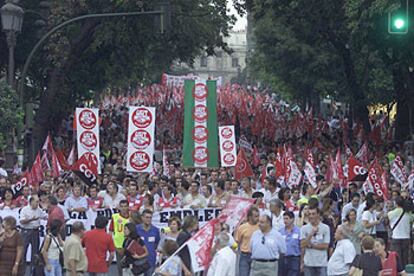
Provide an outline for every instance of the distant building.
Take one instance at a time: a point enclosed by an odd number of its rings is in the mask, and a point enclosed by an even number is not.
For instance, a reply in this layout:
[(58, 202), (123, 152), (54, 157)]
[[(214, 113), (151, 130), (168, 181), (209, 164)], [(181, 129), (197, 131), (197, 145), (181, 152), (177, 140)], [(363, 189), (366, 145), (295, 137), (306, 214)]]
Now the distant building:
[(228, 82), (246, 67), (247, 47), (246, 30), (242, 30), (240, 31), (230, 31), (229, 36), (224, 38), (224, 40), (233, 51), (231, 55), (227, 54), (221, 49), (216, 49), (216, 56), (208, 56), (204, 55), (197, 58), (196, 59), (192, 68), (187, 65), (179, 65), (178, 67), (188, 68), (190, 72), (204, 79), (222, 77), (223, 84), (224, 83)]

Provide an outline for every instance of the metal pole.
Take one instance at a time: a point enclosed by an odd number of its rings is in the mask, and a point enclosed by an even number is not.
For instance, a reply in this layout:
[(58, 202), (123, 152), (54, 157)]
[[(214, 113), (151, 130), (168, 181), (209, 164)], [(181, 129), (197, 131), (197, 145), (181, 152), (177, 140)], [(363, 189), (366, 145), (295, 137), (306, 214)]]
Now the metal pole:
[(14, 89), (15, 89), (14, 72), (14, 66), (15, 68), (14, 61), (14, 50), (16, 42), (16, 36), (14, 31), (8, 31), (7, 34), (7, 43), (9, 48), (8, 77), (8, 84)]
[(24, 97), (25, 81), (27, 74), (28, 69), (32, 59), (34, 55), (43, 42), (47, 39), (54, 33), (60, 29), (71, 23), (87, 19), (96, 18), (118, 17), (123, 16), (135, 16), (142, 15), (159, 14), (163, 14), (165, 11), (150, 11), (146, 12), (135, 12), (115, 13), (93, 14), (85, 15), (70, 19), (58, 25), (53, 28), (42, 37), (36, 44), (31, 51), (24, 65), (21, 78), (19, 85), (20, 106), (23, 106), (24, 103), (23, 98)]

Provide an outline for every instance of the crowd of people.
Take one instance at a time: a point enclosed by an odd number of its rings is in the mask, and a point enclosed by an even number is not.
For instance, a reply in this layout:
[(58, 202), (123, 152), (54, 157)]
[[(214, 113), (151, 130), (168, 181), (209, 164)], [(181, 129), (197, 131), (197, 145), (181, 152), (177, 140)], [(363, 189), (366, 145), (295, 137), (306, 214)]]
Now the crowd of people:
[[(139, 89), (133, 96), (105, 97), (102, 102), (101, 123), (100, 127), (102, 172), (98, 177), (97, 185), (86, 186), (78, 178), (66, 175), (54, 179), (46, 172), (44, 182), (38, 186), (27, 185), (16, 195), (12, 188), (18, 178), (14, 173), (0, 173), (0, 215), (2, 222), (0, 229), (0, 275), (21, 275), (28, 270), (34, 275), (84, 275), (108, 275), (111, 264), (116, 263), (118, 275), (193, 275), (191, 252), (183, 245), (201, 228), (196, 216), (171, 217), (166, 228), (160, 229), (152, 223), (153, 214), (162, 210), (187, 208), (196, 209), (210, 207), (223, 208), (232, 196), (256, 199), (245, 218), (235, 230), (223, 223), (215, 231), (215, 237), (211, 253), (211, 262), (203, 273), (208, 276), (289, 275), (321, 276), (326, 275), (405, 275), (405, 266), (412, 262), (412, 186), (399, 183), (392, 177), (387, 178), (388, 198), (364, 190), (362, 181), (348, 181), (344, 184), (326, 175), (329, 160), (338, 148), (342, 148), (341, 159), (346, 160), (345, 145), (355, 152), (363, 143), (362, 128), (357, 124), (348, 129), (345, 117), (332, 116), (328, 121), (309, 112), (295, 111), (275, 96), (256, 91), (249, 91), (239, 86), (221, 90), (218, 103), (219, 122), (235, 124), (238, 138), (242, 137), (252, 145), (257, 154), (246, 148), (254, 172), (254, 176), (236, 179), (234, 168), (202, 169), (182, 168), (180, 151), (182, 126), (179, 120), (167, 114), (182, 112), (182, 89), (166, 90), (158, 86)], [(125, 168), (127, 109), (129, 103), (157, 106), (156, 148), (168, 148), (166, 162), (159, 157), (153, 174), (129, 174)], [(384, 143), (370, 142), (367, 160), (378, 159), (386, 172), (397, 155), (402, 157), (406, 171), (411, 172), (412, 154), (405, 152), (402, 146), (388, 142), (389, 127), (386, 123), (379, 133)], [(292, 186), (275, 176), (275, 157), (278, 147), (290, 147), (303, 177), (298, 185)], [(95, 211), (102, 208), (117, 209), (110, 219), (100, 216), (95, 217), (94, 229), (88, 229), (79, 221), (72, 224), (69, 237), (65, 225), (73, 212)], [(70, 117), (54, 137), (54, 146), (68, 154), (73, 143), (74, 131)], [(317, 178), (316, 188), (305, 175), (305, 151), (313, 151)], [(2, 211), (20, 209), (19, 217), (2, 216)], [(40, 232), (42, 221), (46, 222), (47, 233), (41, 243)], [(385, 115), (371, 118), (373, 127), (384, 121)], [(26, 254), (30, 247), (30, 261), (26, 263)]]

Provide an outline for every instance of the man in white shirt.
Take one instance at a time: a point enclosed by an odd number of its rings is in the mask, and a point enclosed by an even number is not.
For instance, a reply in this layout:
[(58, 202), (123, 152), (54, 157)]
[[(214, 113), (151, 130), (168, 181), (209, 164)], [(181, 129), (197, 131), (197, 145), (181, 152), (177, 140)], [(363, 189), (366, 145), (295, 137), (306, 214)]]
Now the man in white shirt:
[(84, 212), (87, 210), (88, 206), (87, 199), (81, 195), (81, 186), (79, 185), (74, 185), (73, 190), (73, 194), (65, 200), (65, 206), (67, 210), (69, 213), (74, 212)]
[(327, 273), (328, 271), (328, 276), (348, 275), (351, 264), (356, 255), (356, 251), (352, 243), (344, 234), (340, 225), (335, 232), (335, 239), (337, 242), (336, 247), (331, 257), (328, 262)]
[(270, 214), (268, 215), (271, 217), (272, 223), (272, 228), (278, 231), (284, 227), (283, 212), (283, 202), (279, 199), (271, 199), (269, 203)]
[(184, 197), (183, 202), (184, 207), (196, 209), (201, 208), (203, 208), (207, 206), (207, 202), (205, 198), (201, 195), (200, 196), (199, 191), (200, 185), (198, 181), (192, 181), (190, 186), (189, 189), (189, 193)]
[(218, 248), (218, 252), (214, 256), (208, 271), (207, 276), (236, 276), (236, 255), (233, 251), (229, 246), (229, 236), (227, 233), (221, 232), (218, 237), (217, 244)]
[(118, 186), (115, 182), (111, 180), (107, 185), (107, 190), (98, 194), (98, 196), (103, 197), (103, 206), (106, 208), (117, 209), (121, 200), (125, 200), (126, 198), (123, 194), (118, 191)]
[(271, 200), (278, 199), (278, 190), (276, 180), (275, 178), (271, 176), (267, 176), (264, 180), (264, 185), (265, 189), (261, 191), (264, 193), (264, 200), (266, 204), (267, 208)]
[(408, 262), (409, 258), (410, 246), (410, 238), (411, 224), (413, 219), (411, 212), (404, 212), (404, 200), (400, 195), (396, 199), (396, 208), (388, 213), (388, 217), (391, 229), (393, 229), (391, 239), (391, 244), (390, 248), (392, 251), (396, 251), (398, 255), (401, 259), (402, 266), (405, 267)]
[(343, 223), (346, 219), (346, 217), (351, 210), (353, 209), (357, 212), (360, 205), (360, 195), (357, 193), (355, 193), (351, 195), (351, 202), (348, 203), (344, 205), (344, 206), (342, 209), (342, 213), (341, 215), (342, 221)]
[[(32, 250), (31, 251), (31, 256), (38, 254), (39, 246), (39, 230), (41, 223), (41, 219), (47, 220), (47, 215), (44, 211), (39, 208), (39, 199), (37, 195), (33, 195), (30, 199), (28, 205), (22, 208), (20, 214), (20, 218), (21, 232), (24, 243), (24, 247), (23, 256), (25, 256), (29, 245), (31, 245)], [(34, 267), (31, 267), (31, 272), (35, 272), (32, 271)]]

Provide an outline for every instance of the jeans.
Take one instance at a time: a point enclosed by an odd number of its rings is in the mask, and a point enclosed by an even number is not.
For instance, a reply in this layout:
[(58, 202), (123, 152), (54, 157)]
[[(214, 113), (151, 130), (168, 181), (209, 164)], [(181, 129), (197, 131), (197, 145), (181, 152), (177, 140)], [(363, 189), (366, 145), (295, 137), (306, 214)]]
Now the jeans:
[(156, 267), (154, 266), (152, 266), (142, 275), (147, 276), (152, 276), (154, 272)]
[(119, 252), (123, 249), (118, 249), (118, 247), (115, 251), (115, 253), (117, 264), (118, 276), (123, 276), (123, 269), (121, 263), (121, 262), (123, 255)]
[(45, 276), (62, 276), (62, 268), (60, 264), (59, 259), (48, 259), (49, 264), (51, 267), (51, 271), (48, 271), (46, 267), (44, 269)]
[(252, 260), (251, 259), (251, 254), (249, 253), (242, 253), (241, 251), (240, 255), (239, 264), (239, 276), (249, 276), (250, 274)]
[(393, 251), (397, 252), (397, 253), (400, 258), (402, 266), (405, 267), (409, 262), (410, 251), (411, 249), (411, 245), (410, 239), (391, 239), (391, 240), (390, 250)]
[(23, 229), (22, 227), (21, 232), (22, 238), (24, 243), (23, 252), (24, 267), (23, 271), (26, 271), (26, 256), (29, 244), (30, 246), (31, 244), (30, 274), (40, 274), (37, 272), (33, 270), (35, 269), (32, 264), (33, 256), (39, 253), (39, 230), (37, 229)]
[(327, 276), (327, 267), (314, 267), (304, 266), (304, 276)]
[(300, 256), (283, 256), (280, 260), (279, 275), (282, 276), (299, 276), (300, 274)]

